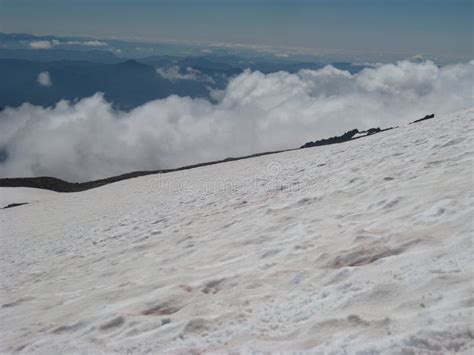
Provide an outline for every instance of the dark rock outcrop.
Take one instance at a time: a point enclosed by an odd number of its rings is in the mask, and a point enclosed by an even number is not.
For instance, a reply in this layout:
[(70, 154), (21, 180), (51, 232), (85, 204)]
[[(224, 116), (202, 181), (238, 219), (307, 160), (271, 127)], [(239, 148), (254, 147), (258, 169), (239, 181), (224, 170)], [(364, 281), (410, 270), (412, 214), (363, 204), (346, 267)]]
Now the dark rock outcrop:
[(319, 146), (328, 145), (332, 144), (345, 142), (351, 140), (357, 133), (361, 133), (357, 129), (353, 129), (344, 133), (344, 134), (340, 136), (336, 136), (326, 139), (322, 139), (317, 141), (313, 141), (305, 143), (301, 148), (305, 148)]
[(427, 115), (424, 117), (420, 119), (414, 121), (409, 124), (412, 124), (417, 123), (422, 121), (434, 118), (435, 115), (433, 114), (429, 115)]
[(73, 183), (52, 177), (32, 177), (10, 178), (0, 178), (0, 187), (24, 187), (44, 189), (59, 192), (78, 192), (87, 190), (127, 179), (154, 174), (162, 174), (212, 165), (233, 161), (252, 158), (265, 155), (274, 154), (286, 151), (295, 150), (293, 149), (289, 149), (287, 150), (275, 151), (259, 153), (241, 157), (231, 157), (221, 160), (202, 163), (171, 169), (166, 169), (146, 171), (138, 171), (116, 176), (87, 182)]
[(4, 207), (3, 208), (3, 209), (14, 208), (12, 207), (17, 207), (28, 204), (29, 203), (13, 203), (8, 205)]
[(371, 128), (367, 130), (359, 131), (358, 129), (354, 129), (347, 132), (340, 136), (337, 136), (312, 142), (308, 142), (299, 148), (307, 148), (311, 147), (328, 145), (332, 144), (341, 143), (353, 140), (358, 139), (372, 135), (382, 132), (398, 128), (398, 127), (390, 127), (382, 129), (379, 127), (375, 128)]
[(365, 131), (361, 131), (358, 133), (365, 133), (366, 135), (370, 135), (378, 133), (382, 131), (380, 128), (381, 127), (376, 127), (378, 128), (371, 128)]

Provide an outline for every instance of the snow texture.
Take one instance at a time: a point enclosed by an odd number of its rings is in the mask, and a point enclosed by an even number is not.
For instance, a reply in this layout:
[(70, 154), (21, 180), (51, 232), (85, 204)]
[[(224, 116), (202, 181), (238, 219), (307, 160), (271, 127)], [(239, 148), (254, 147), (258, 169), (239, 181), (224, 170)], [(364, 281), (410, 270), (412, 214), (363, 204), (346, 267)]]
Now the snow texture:
[(473, 352), (473, 255), (472, 250), (474, 109), (468, 109), (348, 143), (300, 150), (161, 175), (136, 178), (79, 193), (62, 194), (23, 189), (1, 188), (2, 202), (32, 202), (27, 205), (0, 211), (1, 239), (0, 352), (53, 354), (72, 353), (225, 353), (240, 354), (270, 352), (436, 354)]
[(57, 196), (61, 196), (62, 195), (52, 191), (36, 189), (32, 188), (1, 188), (0, 197), (0, 208), (4, 207), (10, 204), (19, 203), (30, 203), (37, 202)]

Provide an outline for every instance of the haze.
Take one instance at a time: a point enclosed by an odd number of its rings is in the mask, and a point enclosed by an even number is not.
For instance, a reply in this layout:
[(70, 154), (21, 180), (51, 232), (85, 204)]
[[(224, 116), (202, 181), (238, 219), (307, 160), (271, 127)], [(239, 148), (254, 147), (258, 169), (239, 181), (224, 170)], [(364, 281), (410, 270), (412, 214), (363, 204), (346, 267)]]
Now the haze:
[(22, 32), (38, 34), (76, 35), (156, 41), (165, 40), (213, 43), (230, 46), (240, 45), (294, 47), (313, 49), (320, 53), (330, 50), (348, 53), (355, 52), (385, 52), (427, 56), (448, 55), (454, 60), (470, 60), (472, 56), (472, 24), (473, 2), (468, 0), (389, 0), (385, 1), (371, 0), (272, 0), (230, 0), (226, 1), (208, 0), (197, 1), (185, 0), (93, 0), (2, 0), (0, 4), (0, 32)]

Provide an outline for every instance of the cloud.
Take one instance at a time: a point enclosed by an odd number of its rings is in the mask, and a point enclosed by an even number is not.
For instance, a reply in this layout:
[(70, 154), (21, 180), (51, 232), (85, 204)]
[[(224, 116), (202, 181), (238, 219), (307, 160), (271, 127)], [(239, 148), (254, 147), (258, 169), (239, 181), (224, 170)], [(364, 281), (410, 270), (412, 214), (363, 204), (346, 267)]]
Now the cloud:
[(189, 80), (207, 82), (215, 85), (215, 81), (209, 76), (204, 74), (197, 70), (190, 67), (185, 68), (183, 73), (178, 66), (172, 66), (165, 68), (158, 68), (157, 73), (164, 78), (171, 81), (184, 80)]
[(303, 70), (295, 74), (280, 72), (269, 74), (247, 71), (231, 80), (215, 104), (205, 100), (174, 96), (150, 102), (129, 112), (115, 111), (101, 94), (73, 103), (62, 101), (52, 108), (43, 108), (26, 104), (18, 108), (8, 108), (0, 113), (0, 149), (7, 152), (8, 159), (0, 164), (0, 176), (53, 176), (72, 181), (82, 181), (109, 176), (136, 170), (164, 168), (270, 150), (296, 147), (310, 140), (335, 135), (356, 127), (362, 129), (379, 126), (383, 127), (406, 123), (430, 113), (441, 114), (472, 106), (474, 77), (474, 62), (438, 67), (431, 62), (415, 63), (405, 61), (366, 69), (355, 75), (328, 66), (320, 70)]
[(73, 45), (88, 46), (95, 47), (100, 47), (109, 45), (105, 42), (100, 41), (96, 40), (92, 40), (90, 41), (72, 41), (60, 42), (60, 44)]
[(46, 40), (37, 40), (39, 41), (34, 41), (30, 42), (30, 47), (33, 49), (49, 49), (55, 46), (66, 45), (88, 46), (93, 47), (101, 47), (109, 45), (105, 42), (100, 41), (96, 40), (82, 41), (68, 41), (50, 40), (52, 41)]
[(421, 54), (416, 54), (418, 55), (414, 55), (412, 58), (412, 61), (417, 62), (423, 62), (425, 59), (423, 55)]
[(30, 42), (30, 47), (33, 49), (48, 49), (52, 47), (53, 45), (54, 44), (50, 41), (46, 40), (40, 40), (38, 41), (34, 41)]
[(48, 71), (44, 71), (39, 74), (37, 80), (38, 84), (45, 87), (51, 87), (52, 85), (52, 83), (49, 72)]

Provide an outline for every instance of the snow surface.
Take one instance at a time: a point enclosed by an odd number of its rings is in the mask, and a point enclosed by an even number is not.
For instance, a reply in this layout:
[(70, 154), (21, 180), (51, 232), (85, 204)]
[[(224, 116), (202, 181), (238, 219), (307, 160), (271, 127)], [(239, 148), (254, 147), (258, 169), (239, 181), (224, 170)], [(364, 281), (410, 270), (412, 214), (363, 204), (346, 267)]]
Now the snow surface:
[[(473, 164), (474, 108), (343, 144), (305, 149), (172, 173), (131, 179), (80, 193), (54, 194), (54, 198), (31, 198), (35, 203), (0, 211), (1, 238), (0, 351), (49, 354), (60, 353), (250, 353), (258, 351), (333, 353), (471, 353), (474, 347), (473, 332)], [(0, 195), (11, 194), (11, 189), (0, 189)], [(23, 203), (27, 188), (19, 191)]]
[(0, 188), (0, 209), (14, 203), (32, 203), (37, 202), (54, 197), (61, 195), (57, 193), (52, 191), (32, 188)]

